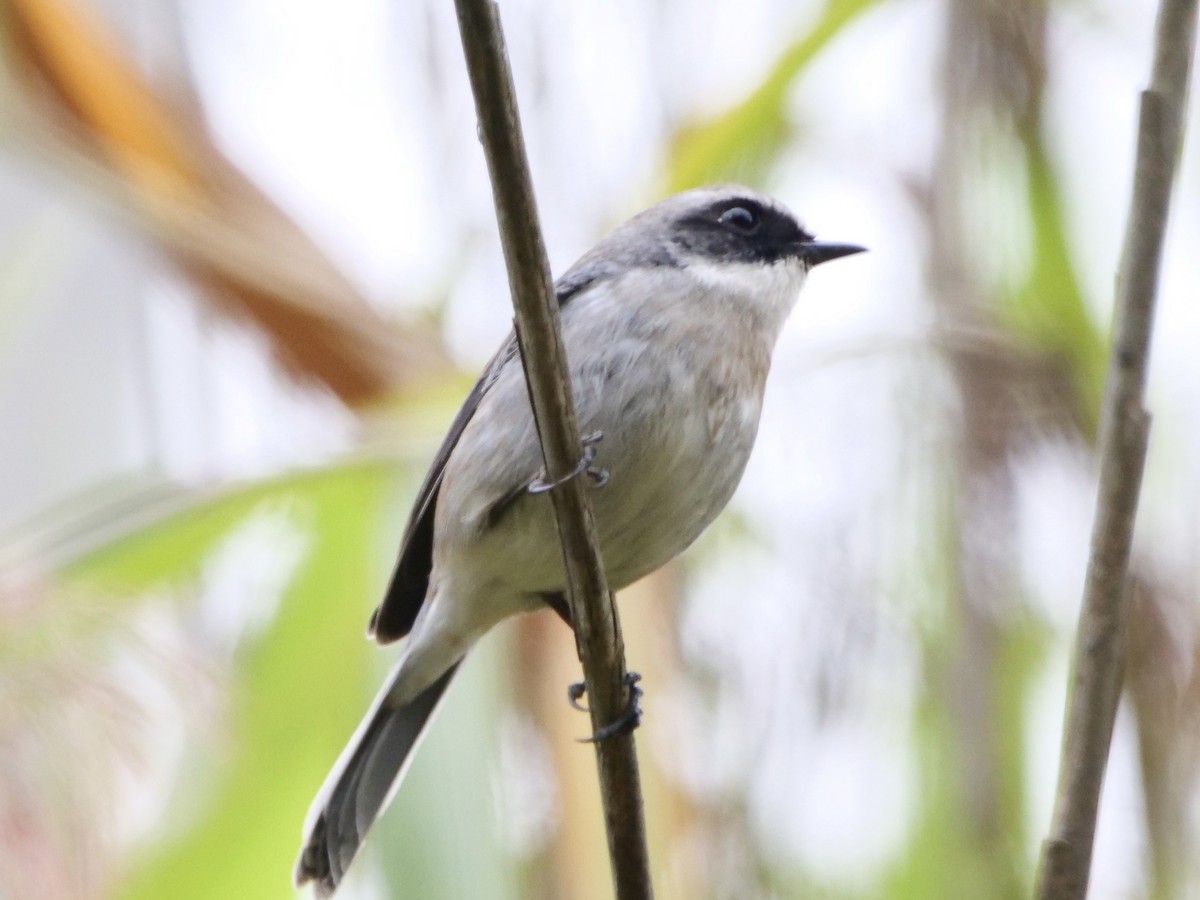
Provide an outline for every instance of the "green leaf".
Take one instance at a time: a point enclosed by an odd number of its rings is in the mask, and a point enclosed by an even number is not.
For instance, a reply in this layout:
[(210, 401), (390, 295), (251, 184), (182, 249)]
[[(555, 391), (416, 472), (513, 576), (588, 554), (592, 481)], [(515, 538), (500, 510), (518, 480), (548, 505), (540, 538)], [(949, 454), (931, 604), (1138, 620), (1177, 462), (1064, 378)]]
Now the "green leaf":
[(1107, 357), (1104, 337), (1090, 317), (1071, 259), (1060, 190), (1043, 144), (1036, 137), (1025, 140), (1028, 193), (1027, 199), (1032, 233), (1033, 260), (1026, 280), (1001, 300), (1000, 314), (1005, 324), (1019, 337), (1039, 348), (1058, 354), (1067, 361), (1072, 387), (1078, 402), (1080, 422), (1085, 431), (1094, 433), (1097, 424)]
[[(918, 541), (929, 541), (902, 564), (918, 566), (914, 573), (923, 586), (930, 613), (919, 620), (926, 691), (920, 696), (913, 722), (917, 762), (916, 806), (906, 848), (887, 874), (877, 895), (893, 898), (965, 897), (994, 900), (1028, 895), (1031, 873), (1026, 834), (1026, 765), (1024, 735), (1033, 691), (1049, 660), (1054, 633), (1032, 614), (1021, 612), (1019, 598), (1007, 598), (1013, 614), (968, 611), (962, 585), (960, 524), (952, 490), (943, 483), (940, 490), (930, 485), (924, 517), (932, 524)], [(971, 692), (986, 708), (965, 705), (964, 686), (958, 681), (967, 671), (982, 689)], [(975, 729), (973, 716), (985, 716), (986, 727)]]
[(147, 848), (117, 895), (132, 900), (293, 897), (290, 875), (307, 806), (358, 718), (370, 668), (371, 646), (363, 637), (370, 600), (378, 594), (380, 518), (396, 473), (384, 465), (363, 465), (281, 480), (197, 508), (96, 554), (74, 567), (80, 576), (143, 585), (193, 569), (219, 536), (264, 500), (284, 498), (304, 511), (303, 521), (310, 530), (308, 554), (286, 591), (272, 626), (237, 655), (231, 735), (212, 763), (213, 748), (201, 748), (192, 778), (205, 786), (200, 809), (192, 825)]
[(352, 481), (366, 473), (383, 469), (382, 464), (374, 463), (299, 472), (275, 479), (260, 481), (187, 506), (182, 511), (168, 514), (126, 536), (110, 542), (63, 566), (59, 573), (62, 577), (108, 593), (132, 594), (193, 577), (213, 549), (235, 526), (244, 521), (265, 503), (302, 499), (328, 482)]
[(675, 137), (669, 152), (669, 186), (672, 193), (715, 181), (755, 181), (789, 134), (784, 108), (788, 90), (794, 80), (844, 28), (878, 0), (831, 0), (818, 22), (784, 52), (760, 86), (739, 104), (709, 122), (685, 126)]

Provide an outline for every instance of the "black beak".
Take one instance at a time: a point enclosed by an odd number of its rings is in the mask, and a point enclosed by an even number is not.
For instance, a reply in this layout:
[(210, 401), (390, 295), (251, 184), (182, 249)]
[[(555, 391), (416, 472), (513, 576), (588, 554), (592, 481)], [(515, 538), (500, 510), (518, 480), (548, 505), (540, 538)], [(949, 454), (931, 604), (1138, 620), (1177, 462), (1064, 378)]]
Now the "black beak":
[(810, 269), (819, 264), (857, 253), (865, 252), (867, 248), (858, 245), (817, 241), (807, 241), (800, 246), (800, 255)]

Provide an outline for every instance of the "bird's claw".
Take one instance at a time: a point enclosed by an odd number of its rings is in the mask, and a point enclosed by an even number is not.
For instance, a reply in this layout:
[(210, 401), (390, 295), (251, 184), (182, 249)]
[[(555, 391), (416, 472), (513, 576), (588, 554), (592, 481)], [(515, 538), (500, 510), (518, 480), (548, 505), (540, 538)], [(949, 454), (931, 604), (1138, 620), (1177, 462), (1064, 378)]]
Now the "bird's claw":
[[(614, 721), (602, 727), (590, 737), (577, 740), (582, 743), (597, 743), (619, 735), (628, 733), (638, 727), (641, 717), (640, 699), (643, 693), (642, 689), (638, 686), (641, 676), (636, 672), (627, 672), (623, 681), (629, 688), (629, 700), (625, 708)], [(586, 692), (585, 682), (577, 682), (568, 685), (568, 701), (574, 709), (585, 712), (590, 710), (578, 702)]]
[(607, 470), (593, 465), (596, 453), (595, 445), (603, 439), (603, 432), (595, 431), (582, 437), (583, 453), (576, 467), (570, 472), (558, 479), (551, 482), (541, 478), (535, 479), (527, 488), (529, 494), (540, 494), (548, 492), (583, 474), (591, 478), (596, 487), (602, 487), (609, 481), (609, 474)]
[(582, 712), (589, 712), (588, 708), (577, 702), (586, 694), (586, 684), (583, 680), (569, 684), (567, 691), (569, 704), (576, 710)]

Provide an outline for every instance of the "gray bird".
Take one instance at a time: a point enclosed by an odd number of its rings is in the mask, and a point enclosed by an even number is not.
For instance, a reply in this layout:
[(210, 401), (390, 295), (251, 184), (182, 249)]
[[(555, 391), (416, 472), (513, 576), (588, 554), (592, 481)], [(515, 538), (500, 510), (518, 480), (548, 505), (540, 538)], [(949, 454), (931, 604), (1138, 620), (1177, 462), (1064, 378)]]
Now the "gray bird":
[[(854, 245), (816, 241), (779, 202), (741, 186), (701, 188), (672, 196), (638, 215), (600, 241), (555, 284), (580, 430), (600, 433), (593, 474), (607, 473), (607, 484), (591, 493), (608, 584), (620, 589), (663, 565), (690, 546), (726, 505), (741, 479), (756, 436), (771, 355), (778, 336), (812, 266), (864, 250)], [(381, 644), (409, 637), (404, 653), (319, 792), (306, 820), (304, 843), (294, 873), (297, 886), (313, 880), (318, 897), (333, 894), (372, 824), (398, 787), (416, 745), (464, 655), (486, 631), (506, 617), (551, 606), (567, 619), (564, 574), (550, 498), (538, 492), (543, 462), (514, 336), (509, 336), (456, 415), (417, 496), (387, 594), (371, 619), (369, 631)]]

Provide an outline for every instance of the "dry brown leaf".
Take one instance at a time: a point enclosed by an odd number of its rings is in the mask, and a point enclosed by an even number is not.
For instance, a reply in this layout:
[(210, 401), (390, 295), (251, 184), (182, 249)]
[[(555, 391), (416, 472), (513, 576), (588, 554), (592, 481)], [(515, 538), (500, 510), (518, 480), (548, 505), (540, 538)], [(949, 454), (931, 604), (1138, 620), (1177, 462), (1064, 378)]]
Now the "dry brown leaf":
[(73, 0), (0, 0), (7, 7), (10, 41), (4, 52), (43, 135), (100, 163), (118, 181), (121, 196), (146, 230), (179, 264), (223, 314), (252, 321), (268, 335), (280, 361), (291, 374), (322, 383), (351, 405), (361, 405), (400, 385), (446, 366), (438, 340), (386, 323), (307, 235), (220, 153), (183, 103), (169, 103), (149, 85), (102, 27)]

